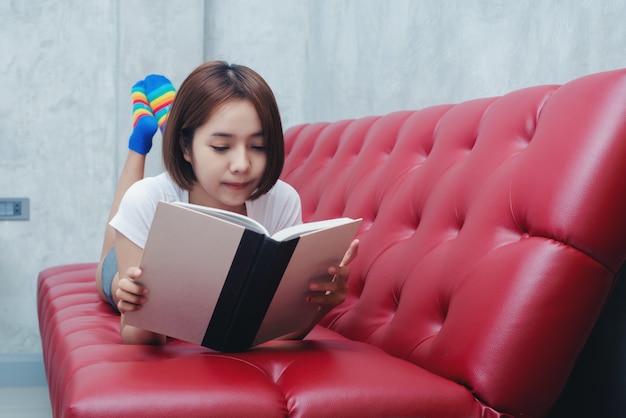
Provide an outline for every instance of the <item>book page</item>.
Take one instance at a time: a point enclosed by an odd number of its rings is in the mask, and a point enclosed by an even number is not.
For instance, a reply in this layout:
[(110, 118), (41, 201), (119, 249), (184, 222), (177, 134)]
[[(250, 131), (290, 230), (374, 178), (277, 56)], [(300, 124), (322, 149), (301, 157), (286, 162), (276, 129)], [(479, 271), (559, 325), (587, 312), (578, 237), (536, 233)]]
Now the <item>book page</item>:
[(174, 202), (175, 205), (183, 207), (210, 215), (226, 221), (240, 225), (250, 230), (269, 236), (269, 233), (265, 227), (255, 220), (247, 216), (233, 212), (220, 209), (214, 208), (182, 202)]
[(285, 241), (312, 232), (354, 222), (355, 220), (348, 218), (335, 218), (337, 219), (332, 219), (312, 222), (295, 225), (284, 229), (275, 233), (271, 238), (277, 241)]

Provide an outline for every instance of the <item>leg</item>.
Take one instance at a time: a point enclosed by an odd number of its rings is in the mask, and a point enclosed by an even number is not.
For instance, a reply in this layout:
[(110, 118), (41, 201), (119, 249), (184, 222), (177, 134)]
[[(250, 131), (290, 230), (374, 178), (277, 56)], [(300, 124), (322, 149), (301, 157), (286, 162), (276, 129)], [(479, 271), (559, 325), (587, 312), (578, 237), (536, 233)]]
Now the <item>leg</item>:
[[(134, 85), (131, 91), (133, 106), (133, 130), (129, 139), (129, 151), (119, 179), (107, 222), (100, 261), (96, 274), (96, 283), (99, 295), (105, 301), (110, 302), (116, 309), (117, 299), (114, 294), (118, 286), (119, 276), (113, 250), (116, 231), (108, 224), (117, 212), (122, 198), (130, 186), (144, 177), (145, 159), (152, 146), (152, 139), (158, 128), (163, 132), (175, 94), (175, 89), (168, 79), (159, 75), (150, 75), (144, 80), (140, 81)], [(105, 267), (107, 275), (103, 278), (103, 267)], [(102, 265), (106, 262), (106, 266)]]
[[(131, 95), (133, 103), (133, 131), (129, 139), (129, 151), (117, 185), (107, 222), (99, 265), (96, 272), (96, 283), (99, 295), (104, 301), (112, 302), (103, 289), (103, 278), (102, 273), (103, 263), (108, 253), (113, 250), (115, 231), (108, 223), (117, 212), (121, 199), (130, 186), (144, 177), (145, 159), (152, 145), (152, 139), (157, 129), (157, 122), (149, 105), (145, 90), (145, 84), (143, 80), (133, 86)], [(117, 268), (109, 266), (110, 275), (105, 278), (105, 285), (115, 289), (118, 278), (118, 274), (111, 272), (112, 267), (114, 272)]]
[(133, 131), (129, 139), (129, 152), (120, 176), (110, 212), (108, 218), (101, 258), (107, 254), (113, 246), (115, 230), (107, 224), (117, 212), (121, 200), (124, 194), (132, 184), (144, 177), (145, 159), (152, 146), (152, 139), (158, 128), (163, 132), (175, 94), (175, 90), (171, 83), (166, 77), (152, 74), (142, 81), (137, 82), (132, 89), (131, 95), (133, 103)]
[[(96, 284), (100, 297), (105, 301), (110, 302), (103, 289), (102, 284), (102, 269), (105, 258), (113, 249), (116, 232), (108, 223), (117, 212), (121, 200), (124, 194), (132, 184), (143, 178), (144, 174), (145, 161), (146, 155), (137, 153), (129, 149), (128, 155), (120, 176), (107, 222), (99, 265), (96, 272)], [(113, 289), (117, 288), (118, 274), (115, 274), (111, 284)]]

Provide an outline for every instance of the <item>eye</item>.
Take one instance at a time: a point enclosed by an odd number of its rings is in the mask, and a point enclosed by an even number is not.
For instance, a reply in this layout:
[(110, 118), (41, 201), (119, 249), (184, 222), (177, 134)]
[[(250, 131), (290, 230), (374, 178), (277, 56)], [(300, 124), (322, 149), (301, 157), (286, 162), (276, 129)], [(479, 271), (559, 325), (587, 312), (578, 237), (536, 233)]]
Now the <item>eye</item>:
[(253, 145), (252, 144), (251, 149), (255, 151), (264, 152), (266, 151), (266, 147), (263, 145)]
[(215, 152), (220, 153), (226, 152), (229, 148), (228, 146), (211, 146), (211, 147)]

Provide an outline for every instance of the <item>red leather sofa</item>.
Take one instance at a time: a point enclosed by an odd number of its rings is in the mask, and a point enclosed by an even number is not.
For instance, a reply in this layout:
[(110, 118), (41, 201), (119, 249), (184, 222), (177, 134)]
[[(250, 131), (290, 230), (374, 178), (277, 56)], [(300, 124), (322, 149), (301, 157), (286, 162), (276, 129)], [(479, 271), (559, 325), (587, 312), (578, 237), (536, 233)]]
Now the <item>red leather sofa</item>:
[(305, 221), (342, 216), (362, 217), (360, 254), (353, 264), (348, 298), (302, 341), (270, 342), (247, 352), (225, 354), (173, 340), (163, 347), (121, 345), (117, 315), (97, 298), (94, 283), (95, 264), (64, 265), (46, 269), (39, 274), (38, 308), (44, 356), (53, 410), (56, 417), (458, 417), (547, 416), (560, 395), (618, 277), (626, 257), (626, 69), (588, 75), (565, 84), (525, 88), (506, 95), (332, 123), (315, 123), (292, 127), (286, 134), (287, 161), (282, 176), (301, 193)]

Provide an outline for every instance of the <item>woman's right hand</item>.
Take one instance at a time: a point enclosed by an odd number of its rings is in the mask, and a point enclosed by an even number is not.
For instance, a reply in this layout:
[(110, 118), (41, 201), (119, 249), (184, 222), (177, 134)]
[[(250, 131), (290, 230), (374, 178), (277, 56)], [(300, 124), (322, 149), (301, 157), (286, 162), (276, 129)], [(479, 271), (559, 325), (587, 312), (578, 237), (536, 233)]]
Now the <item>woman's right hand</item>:
[(136, 279), (141, 278), (142, 270), (136, 267), (132, 267), (127, 270), (125, 277), (121, 275), (118, 283), (118, 287), (116, 291), (116, 295), (118, 299), (117, 307), (121, 313), (136, 311), (140, 309), (146, 301), (146, 296), (148, 292), (147, 288), (137, 282)]

